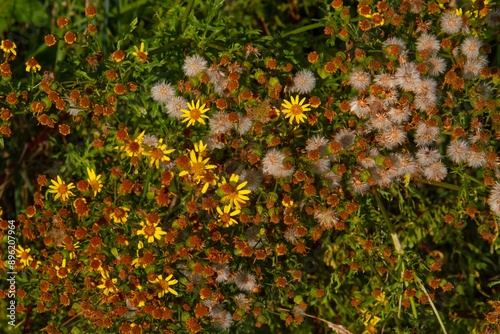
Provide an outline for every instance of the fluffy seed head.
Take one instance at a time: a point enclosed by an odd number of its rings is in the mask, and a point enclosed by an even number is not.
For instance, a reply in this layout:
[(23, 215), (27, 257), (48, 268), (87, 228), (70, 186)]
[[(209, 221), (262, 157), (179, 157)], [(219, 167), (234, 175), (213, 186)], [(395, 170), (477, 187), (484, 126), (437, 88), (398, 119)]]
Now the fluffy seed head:
[(305, 148), (307, 152), (311, 151), (316, 150), (320, 151), (320, 153), (320, 154), (324, 154), (321, 151), (325, 149), (327, 144), (328, 144), (328, 140), (324, 137), (320, 135), (314, 135), (314, 136), (306, 141), (306, 146)]
[(282, 152), (275, 148), (268, 150), (267, 152), (262, 160), (263, 172), (265, 174), (270, 174), (277, 178), (282, 177), (284, 169), (283, 162), (285, 156)]
[(294, 79), (294, 85), (292, 88), (292, 92), (302, 94), (306, 94), (310, 92), (314, 89), (316, 83), (316, 79), (311, 71), (307, 70), (302, 70), (298, 72), (297, 73)]
[(470, 148), (469, 144), (465, 140), (461, 139), (459, 139), (447, 146), (447, 156), (451, 159), (453, 163), (457, 164), (466, 161), (467, 157), (469, 156)]
[(417, 39), (416, 48), (417, 46), (417, 51), (429, 51), (432, 53), (437, 53), (440, 49), (440, 43), (436, 36), (427, 34), (428, 33), (424, 33)]
[(207, 62), (205, 59), (198, 55), (194, 55), (192, 56), (188, 56), (185, 60), (183, 66), (183, 70), (186, 76), (190, 77), (194, 77), (198, 75), (200, 73), (207, 70)]
[(173, 86), (169, 83), (163, 81), (157, 83), (151, 88), (151, 92), (153, 100), (159, 103), (167, 103), (171, 98), (175, 96), (175, 90)]
[(433, 76), (437, 76), (445, 72), (446, 68), (446, 62), (444, 58), (436, 56), (431, 56), (426, 60), (425, 65), (429, 68), (428, 73), (429, 75)]
[(394, 107), (390, 108), (389, 112), (387, 114), (390, 120), (396, 124), (403, 124), (401, 123), (406, 122), (410, 119), (411, 111), (410, 113), (410, 108), (408, 106), (404, 105), (405, 106)]
[(334, 227), (339, 221), (336, 210), (330, 207), (326, 208), (321, 208), (316, 210), (314, 214), (314, 218), (318, 221), (321, 226), (326, 229), (330, 229)]
[(248, 117), (240, 113), (239, 115), (238, 113), (238, 119), (237, 132), (241, 135), (245, 134), (246, 133), (251, 129), (252, 125), (252, 120)]
[(486, 21), (487, 25), (491, 28), (495, 28), (500, 25), (500, 8), (493, 8), (486, 16)]
[(454, 34), (459, 32), (462, 27), (463, 22), (461, 17), (457, 15), (453, 12), (446, 12), (441, 18), (440, 25), (441, 29), (446, 33), (450, 35)]
[(228, 133), (231, 129), (233, 126), (233, 124), (229, 122), (227, 114), (223, 111), (220, 111), (216, 113), (209, 119), (209, 126), (213, 133), (218, 134), (224, 133)]
[(477, 58), (479, 55), (479, 50), (483, 43), (482, 40), (476, 37), (468, 36), (463, 42), (461, 46), (461, 50), (463, 54), (469, 58)]
[(421, 81), (419, 72), (414, 64), (410, 62), (406, 62), (408, 63), (401, 64), (396, 71), (395, 75), (397, 86), (406, 91), (414, 91), (420, 82)]
[(481, 151), (477, 151), (471, 150), (468, 157), (467, 161), (470, 167), (477, 168), (483, 167), (487, 163), (486, 159), (486, 155), (485, 152)]
[(256, 279), (255, 275), (248, 271), (243, 270), (239, 270), (241, 271), (238, 271), (235, 277), (234, 282), (240, 290), (242, 290), (247, 292), (251, 292), (256, 286)]
[(433, 181), (441, 181), (446, 177), (447, 173), (447, 169), (443, 163), (439, 161), (438, 161), (424, 168), (423, 173), (426, 178), (427, 179)]
[(378, 141), (381, 146), (387, 149), (392, 149), (404, 143), (406, 139), (406, 133), (401, 126), (393, 126), (388, 128), (381, 131), (378, 137)]
[(488, 203), (492, 212), (493, 212), (497, 215), (500, 216), (500, 182), (496, 182), (488, 198)]
[(347, 129), (342, 129), (335, 135), (334, 140), (337, 142), (341, 144), (342, 149), (345, 149), (349, 147), (354, 144), (356, 136), (354, 131)]
[(370, 74), (362, 70), (354, 70), (356, 71), (352, 72), (349, 78), (350, 85), (354, 88), (358, 90), (363, 90), (369, 87), (369, 86), (371, 82)]
[(187, 100), (184, 98), (180, 96), (175, 96), (170, 99), (167, 102), (165, 106), (168, 115), (179, 120), (184, 113), (184, 112), (180, 111), (183, 109), (186, 110), (188, 109)]
[(322, 174), (326, 172), (330, 169), (331, 164), (330, 159), (326, 158), (322, 158), (317, 161), (311, 164), (311, 171), (312, 171), (317, 174)]
[(428, 145), (435, 141), (436, 141), (437, 137), (439, 134), (439, 127), (435, 126), (430, 126), (424, 122), (420, 122), (417, 126), (414, 142), (419, 146), (423, 146)]
[(438, 150), (434, 149), (431, 149), (427, 147), (423, 147), (417, 151), (416, 156), (418, 162), (422, 167), (426, 167), (433, 164), (438, 162), (441, 158), (441, 155)]

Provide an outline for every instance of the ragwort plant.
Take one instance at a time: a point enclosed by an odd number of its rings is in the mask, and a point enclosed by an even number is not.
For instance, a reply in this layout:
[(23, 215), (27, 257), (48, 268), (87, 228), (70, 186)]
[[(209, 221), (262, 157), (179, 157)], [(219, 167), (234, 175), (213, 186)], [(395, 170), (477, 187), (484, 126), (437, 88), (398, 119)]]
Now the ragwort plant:
[[(263, 29), (234, 23), (239, 18), (223, 15), (235, 8), (221, 2), (206, 4), (194, 0), (157, 7), (154, 17), (134, 19), (128, 32), (117, 35), (109, 52), (104, 52), (100, 32), (102, 21), (99, 5), (85, 7), (85, 19), (77, 21), (61, 16), (44, 41), (47, 48), (56, 48), (63, 54), (53, 68), (22, 51), (9, 39), (2, 40), (2, 139), (6, 146), (22, 129), (11, 127), (16, 117), (23, 117), (50, 141), (51, 168), (33, 178), (33, 198), (17, 218), (19, 232), (17, 311), (22, 319), (14, 330), (63, 334), (94, 330), (101, 333), (248, 332), (274, 332), (284, 325), (291, 332), (377, 333), (382, 331), (411, 332), (487, 333), (498, 330), (498, 216), (500, 212), (500, 189), (497, 160), (499, 70), (489, 66), (500, 20), (499, 7), (479, 0), (460, 6), (443, 1), (311, 2), (319, 12), (270, 32), (267, 17), (258, 17)], [(295, 18), (301, 7), (283, 7)], [(7, 218), (4, 212), (0, 228), (7, 229)], [(11, 70), (23, 63), (24, 73)]]

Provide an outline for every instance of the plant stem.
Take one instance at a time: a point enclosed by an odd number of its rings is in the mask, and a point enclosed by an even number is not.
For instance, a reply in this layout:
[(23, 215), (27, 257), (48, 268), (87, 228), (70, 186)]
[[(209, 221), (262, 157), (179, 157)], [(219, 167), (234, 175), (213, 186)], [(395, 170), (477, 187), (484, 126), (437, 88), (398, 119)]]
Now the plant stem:
[(189, 39), (178, 39), (176, 40), (171, 42), (165, 45), (153, 50), (148, 53), (152, 55), (163, 52), (168, 49), (176, 45), (184, 43), (190, 42), (193, 40)]
[(286, 37), (287, 36), (297, 34), (310, 30), (322, 27), (324, 27), (324, 23), (318, 23), (315, 23), (304, 26), (288, 32), (282, 35), (282, 37)]
[(461, 187), (448, 183), (432, 181), (428, 180), (420, 179), (414, 179), (414, 181), (422, 183), (429, 184), (439, 187), (451, 190), (457, 191), (461, 191)]
[(190, 0), (185, 11), (183, 16), (181, 20), (181, 32), (184, 32), (185, 29), (187, 24), (187, 20), (192, 9), (194, 4), (194, 0)]
[(428, 293), (422, 283), (418, 276), (414, 275), (415, 281), (420, 288), (427, 296), (430, 304), (442, 329), (443, 333), (447, 334), (446, 328), (445, 327), (434, 304)]

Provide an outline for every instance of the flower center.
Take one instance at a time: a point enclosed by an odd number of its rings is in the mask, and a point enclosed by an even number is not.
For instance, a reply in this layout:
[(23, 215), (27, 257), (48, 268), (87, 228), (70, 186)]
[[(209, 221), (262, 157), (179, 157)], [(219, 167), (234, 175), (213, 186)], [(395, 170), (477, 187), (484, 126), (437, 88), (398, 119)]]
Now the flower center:
[(108, 289), (110, 289), (114, 288), (114, 285), (112, 279), (106, 279), (105, 283), (105, 287)]
[(164, 154), (162, 150), (158, 148), (154, 149), (151, 153), (151, 156), (156, 160), (161, 160), (164, 156)]
[(194, 162), (196, 163), (192, 163), (191, 168), (192, 173), (198, 175), (203, 175), (205, 171), (205, 166), (203, 163), (199, 162)]
[(66, 277), (68, 273), (68, 270), (67, 269), (63, 267), (62, 269), (61, 267), (58, 271), (58, 276), (62, 277)]
[(21, 259), (23, 260), (27, 260), (29, 258), (29, 254), (27, 252), (23, 252), (21, 255)]
[(168, 290), (169, 286), (168, 282), (163, 279), (160, 279), (159, 282), (159, 284), (163, 291), (164, 290)]
[(220, 216), (220, 220), (224, 223), (226, 223), (226, 224), (230, 222), (231, 218), (229, 213), (224, 213)]
[(199, 109), (195, 108), (190, 111), (190, 118), (194, 120), (198, 120), (199, 119), (201, 115), (201, 111)]
[(290, 112), (294, 115), (296, 116), (302, 114), (303, 112), (302, 106), (298, 105), (299, 104), (295, 104), (290, 108)]
[(135, 142), (131, 142), (128, 146), (129, 150), (132, 152), (138, 152), (140, 147), (140, 146), (137, 142), (133, 141)]
[(99, 181), (95, 179), (93, 180), (91, 180), (90, 179), (89, 184), (93, 190), (98, 190), (99, 188)]
[(59, 194), (63, 194), (67, 193), (68, 189), (66, 185), (65, 184), (61, 184), (58, 188), (58, 192)]
[(154, 225), (147, 225), (144, 229), (144, 233), (148, 236), (154, 236), (156, 229)]
[(115, 209), (115, 217), (119, 219), (122, 219), (120, 218), (124, 217), (125, 213), (124, 210), (117, 208), (119, 209)]
[(233, 190), (232, 186), (230, 184), (226, 183), (221, 186), (221, 190), (222, 190), (224, 194), (229, 195)]
[(236, 190), (231, 192), (227, 195), (231, 200), (237, 199), (239, 194), (240, 193)]

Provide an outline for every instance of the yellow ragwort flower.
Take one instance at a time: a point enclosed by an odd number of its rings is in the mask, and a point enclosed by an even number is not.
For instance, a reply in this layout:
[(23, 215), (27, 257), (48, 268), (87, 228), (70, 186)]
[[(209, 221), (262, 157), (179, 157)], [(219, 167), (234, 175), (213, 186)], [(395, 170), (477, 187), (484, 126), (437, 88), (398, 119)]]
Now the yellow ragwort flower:
[(227, 227), (229, 226), (236, 225), (238, 222), (233, 218), (232, 217), (237, 215), (241, 213), (241, 210), (235, 210), (231, 212), (230, 213), (231, 207), (229, 206), (225, 206), (223, 211), (218, 207), (217, 206), (217, 211), (219, 214), (219, 221), (223, 223), (223, 227)]
[(143, 235), (147, 239), (148, 243), (151, 243), (155, 241), (155, 238), (159, 240), (161, 239), (162, 235), (166, 235), (166, 232), (162, 230), (162, 228), (157, 226), (158, 224), (159, 223), (151, 224), (148, 222), (142, 222), (139, 224), (143, 227), (141, 230), (137, 231), (137, 235)]
[[(217, 166), (208, 164), (210, 159), (209, 158), (203, 159), (202, 154), (202, 150), (196, 155), (195, 150), (191, 150), (189, 155), (190, 159), (190, 166), (188, 170), (185, 170), (179, 173), (180, 177), (190, 174), (194, 182), (199, 183), (203, 178), (206, 174), (207, 170), (216, 168)], [(209, 184), (208, 182), (203, 185), (202, 193), (205, 193), (208, 188)], [(196, 144), (195, 147), (196, 150)]]
[(91, 187), (93, 192), (93, 196), (94, 196), (102, 190), (103, 186), (103, 185), (100, 180), (102, 176), (100, 174), (96, 176), (96, 174), (94, 170), (88, 167), (87, 168), (88, 177), (87, 181)]
[(207, 116), (203, 114), (207, 112), (211, 109), (205, 108), (205, 104), (200, 105), (201, 103), (199, 99), (196, 103), (193, 100), (190, 104), (188, 101), (188, 106), (189, 110), (187, 110), (181, 109), (181, 111), (185, 113), (181, 115), (181, 117), (186, 119), (182, 120), (182, 123), (187, 122), (188, 122), (187, 126), (190, 127), (189, 126), (193, 125), (197, 122), (202, 123), (200, 124), (205, 124), (205, 122), (203, 118), (210, 118)]
[(103, 293), (107, 296), (110, 292), (115, 292), (118, 290), (115, 285), (116, 281), (117, 283), (117, 278), (111, 279), (108, 272), (104, 272), (102, 269), (101, 274), (103, 279), (102, 284), (97, 286), (100, 289), (104, 289)]
[(17, 47), (15, 43), (9, 40), (3, 40), (1, 43), (0, 49), (4, 51), (6, 53), (13, 53), (14, 55), (18, 55), (17, 54), (15, 50)]
[(144, 44), (142, 41), (141, 44), (140, 51), (135, 45), (134, 47), (136, 51), (132, 53), (135, 56), (142, 62), (147, 62), (147, 60), (148, 52), (144, 51)]
[(173, 275), (170, 275), (163, 279), (162, 275), (159, 275), (153, 283), (158, 283), (159, 288), (158, 297), (160, 298), (162, 297), (169, 292), (176, 296), (179, 294), (174, 290), (173, 289), (169, 287), (178, 283), (178, 280), (174, 279), (172, 279)]
[(23, 266), (27, 266), (33, 261), (33, 257), (29, 254), (31, 250), (31, 248), (27, 248), (23, 249), (24, 248), (20, 245), (18, 245), (16, 250), (17, 254), (17, 258), (18, 257), (22, 258), (20, 260), (23, 265)]
[(310, 104), (303, 104), (306, 99), (305, 96), (299, 103), (299, 96), (297, 95), (295, 99), (291, 96), (291, 102), (285, 100), (282, 106), (282, 111), (285, 115), (286, 118), (291, 118), (289, 119), (290, 125), (295, 120), (297, 124), (305, 121), (308, 117), (303, 113), (310, 110)]
[(36, 60), (32, 57), (26, 63), (26, 71), (29, 72), (32, 70), (35, 72), (40, 71), (41, 69), (41, 67)]
[(232, 174), (228, 183), (224, 177), (222, 177), (223, 182), (218, 185), (220, 189), (224, 195), (221, 200), (222, 203), (229, 203), (229, 207), (232, 208), (240, 209), (242, 204), (249, 200), (248, 194), (252, 191), (243, 189), (246, 185), (248, 181), (238, 184), (239, 176), (240, 175)]
[(168, 163), (167, 162), (171, 161), (169, 157), (168, 158), (166, 154), (168, 154), (174, 152), (174, 149), (167, 149), (167, 145), (163, 143), (163, 139), (160, 139), (157, 147), (148, 152), (144, 152), (143, 154), (147, 156), (150, 156), (150, 164), (156, 166), (157, 170), (158, 168), (159, 170), (160, 162)]
[(54, 199), (57, 200), (59, 197), (61, 200), (61, 202), (65, 202), (69, 197), (70, 196), (74, 196), (74, 195), (71, 191), (71, 189), (75, 188), (74, 184), (70, 183), (66, 185), (64, 181), (62, 181), (60, 176), (58, 175), (56, 179), (57, 180), (51, 180), (52, 184), (49, 188), (49, 193), (54, 193), (56, 194)]

